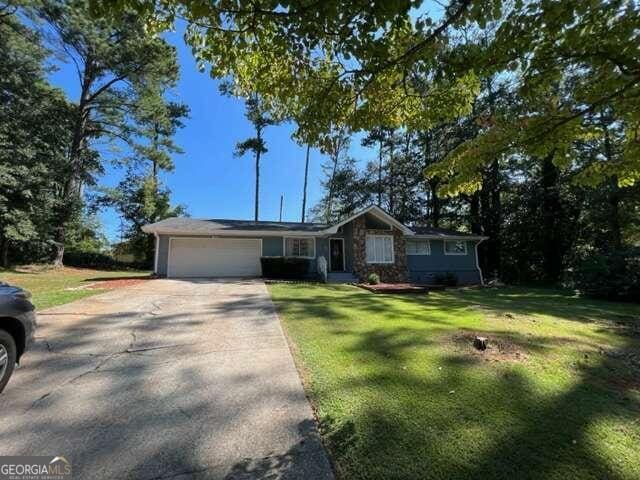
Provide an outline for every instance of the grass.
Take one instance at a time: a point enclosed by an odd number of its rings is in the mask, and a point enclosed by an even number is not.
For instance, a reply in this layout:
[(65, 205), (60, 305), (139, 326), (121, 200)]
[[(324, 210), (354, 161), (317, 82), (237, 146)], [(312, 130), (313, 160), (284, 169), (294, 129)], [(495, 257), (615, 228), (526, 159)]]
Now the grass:
[(113, 271), (90, 269), (69, 268), (65, 267), (60, 269), (41, 267), (25, 267), (8, 270), (0, 268), (0, 281), (19, 286), (31, 292), (33, 296), (32, 300), (37, 309), (43, 309), (67, 303), (82, 298), (102, 293), (106, 289), (85, 289), (79, 288), (96, 281), (110, 279), (139, 276), (147, 276), (150, 272), (142, 271)]
[[(457, 290), (420, 295), (376, 295), (351, 286), (276, 284), (269, 287), (292, 345), (307, 390), (319, 418), (321, 431), (339, 477), (346, 479), (514, 479), (639, 479), (640, 471), (640, 305), (588, 301), (564, 292), (536, 289)], [(488, 337), (491, 349), (478, 353), (471, 344), (475, 334)]]

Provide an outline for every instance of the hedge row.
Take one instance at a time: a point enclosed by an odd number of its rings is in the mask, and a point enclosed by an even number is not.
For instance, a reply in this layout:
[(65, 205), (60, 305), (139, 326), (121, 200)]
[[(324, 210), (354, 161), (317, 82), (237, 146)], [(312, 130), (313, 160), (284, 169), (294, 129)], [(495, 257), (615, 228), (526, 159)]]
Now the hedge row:
[(66, 250), (64, 254), (64, 264), (68, 266), (87, 268), (112, 269), (114, 270), (119, 269), (150, 269), (152, 266), (142, 262), (122, 262), (118, 261), (108, 254), (97, 252)]
[(262, 273), (262, 277), (273, 279), (306, 279), (310, 277), (311, 263), (311, 259), (278, 257), (261, 257)]

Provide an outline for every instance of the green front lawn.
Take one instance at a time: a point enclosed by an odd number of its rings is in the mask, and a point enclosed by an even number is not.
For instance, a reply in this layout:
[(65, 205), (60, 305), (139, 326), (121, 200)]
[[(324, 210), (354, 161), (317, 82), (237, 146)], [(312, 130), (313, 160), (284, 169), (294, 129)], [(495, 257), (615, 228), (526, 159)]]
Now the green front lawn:
[(90, 269), (68, 268), (55, 269), (42, 267), (37, 268), (29, 268), (6, 270), (0, 269), (0, 281), (19, 286), (31, 292), (33, 296), (32, 300), (37, 309), (43, 309), (70, 302), (82, 298), (104, 292), (106, 289), (83, 289), (82, 287), (97, 281), (112, 279), (149, 276), (149, 271), (113, 271)]
[[(276, 284), (269, 287), (293, 347), (307, 390), (319, 417), (322, 433), (339, 475), (343, 479), (457, 479), (640, 479), (640, 306), (591, 301), (557, 291), (532, 289), (465, 290), (416, 295), (376, 295), (351, 286), (321, 286)], [(481, 354), (470, 345), (476, 333), (488, 337), (492, 348)]]

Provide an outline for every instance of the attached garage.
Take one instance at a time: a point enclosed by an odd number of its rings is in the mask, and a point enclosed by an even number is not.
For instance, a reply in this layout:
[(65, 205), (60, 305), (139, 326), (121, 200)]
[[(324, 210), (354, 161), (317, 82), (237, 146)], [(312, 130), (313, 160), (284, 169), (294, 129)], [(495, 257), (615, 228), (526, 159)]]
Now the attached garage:
[(242, 277), (259, 276), (261, 272), (260, 258), (261, 254), (261, 240), (245, 238), (177, 238), (170, 238), (169, 244), (167, 277)]

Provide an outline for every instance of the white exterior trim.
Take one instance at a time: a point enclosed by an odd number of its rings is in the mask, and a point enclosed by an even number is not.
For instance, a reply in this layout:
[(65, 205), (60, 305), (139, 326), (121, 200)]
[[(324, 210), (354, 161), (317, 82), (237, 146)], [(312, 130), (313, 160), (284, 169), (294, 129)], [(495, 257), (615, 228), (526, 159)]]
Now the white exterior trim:
[[(167, 252), (166, 274), (166, 278), (171, 278), (170, 269), (171, 262), (172, 248), (172, 242), (175, 237), (169, 237), (168, 241)], [(185, 238), (183, 237), (176, 237), (179, 238)]]
[(339, 227), (348, 223), (360, 216), (367, 213), (370, 213), (387, 223), (397, 227), (400, 230), (406, 235), (414, 235), (413, 231), (400, 222), (376, 205), (372, 205), (358, 212), (344, 220), (335, 224), (321, 232), (327, 234), (333, 234), (337, 233)]
[[(365, 237), (365, 260), (367, 264), (395, 264), (394, 241), (394, 235), (378, 234), (367, 234)], [(370, 237), (391, 238), (391, 261), (377, 261), (371, 262), (367, 260), (366, 245), (366, 239)]]
[(475, 257), (476, 267), (479, 273), (480, 280), (480, 284), (484, 286), (484, 281), (482, 271), (479, 265), (478, 249), (478, 245), (484, 240), (482, 239), (475, 244)]
[(316, 258), (316, 237), (312, 237), (313, 239), (313, 256), (288, 256), (286, 253), (286, 240), (289, 239), (304, 239), (304, 240), (308, 239), (308, 236), (290, 235), (286, 236), (283, 236), (283, 249), (282, 253), (284, 258), (295, 258), (312, 259)]
[(304, 232), (293, 230), (276, 231), (270, 230), (266, 231), (252, 230), (213, 230), (209, 232), (196, 232), (180, 230), (153, 230), (147, 231), (143, 226), (143, 231), (150, 233), (156, 233), (160, 235), (181, 235), (185, 237), (233, 237), (254, 238), (257, 236), (273, 236), (278, 237), (286, 235), (300, 237), (312, 237), (322, 235), (320, 231), (312, 232)]
[(430, 239), (424, 238), (412, 238), (408, 240), (407, 239), (406, 244), (410, 243), (412, 241), (425, 241), (426, 239), (427, 245), (427, 253), (409, 253), (407, 248), (406, 252), (406, 256), (427, 256), (431, 255), (431, 246)]
[(416, 234), (411, 237), (417, 239), (442, 240), (458, 240), (479, 241), (483, 241), (488, 239), (489, 237), (484, 236), (454, 235), (445, 235), (423, 234)]
[[(457, 239), (446, 239), (444, 242), (443, 247), (444, 255), (447, 256), (464, 256), (468, 255), (468, 250), (467, 241), (465, 241)], [(464, 245), (465, 249), (464, 253), (451, 253), (447, 252), (447, 250), (446, 246), (447, 242), (460, 242), (458, 241), (462, 241)]]
[(158, 270), (158, 265), (159, 247), (160, 243), (159, 239), (159, 235), (158, 233), (154, 233), (155, 241), (154, 263), (154, 274), (158, 275), (157, 274)]
[(332, 271), (331, 268), (331, 240), (340, 240), (342, 244), (342, 271), (346, 271), (346, 266), (345, 247), (345, 243), (344, 238), (340, 237), (329, 237), (329, 270)]

